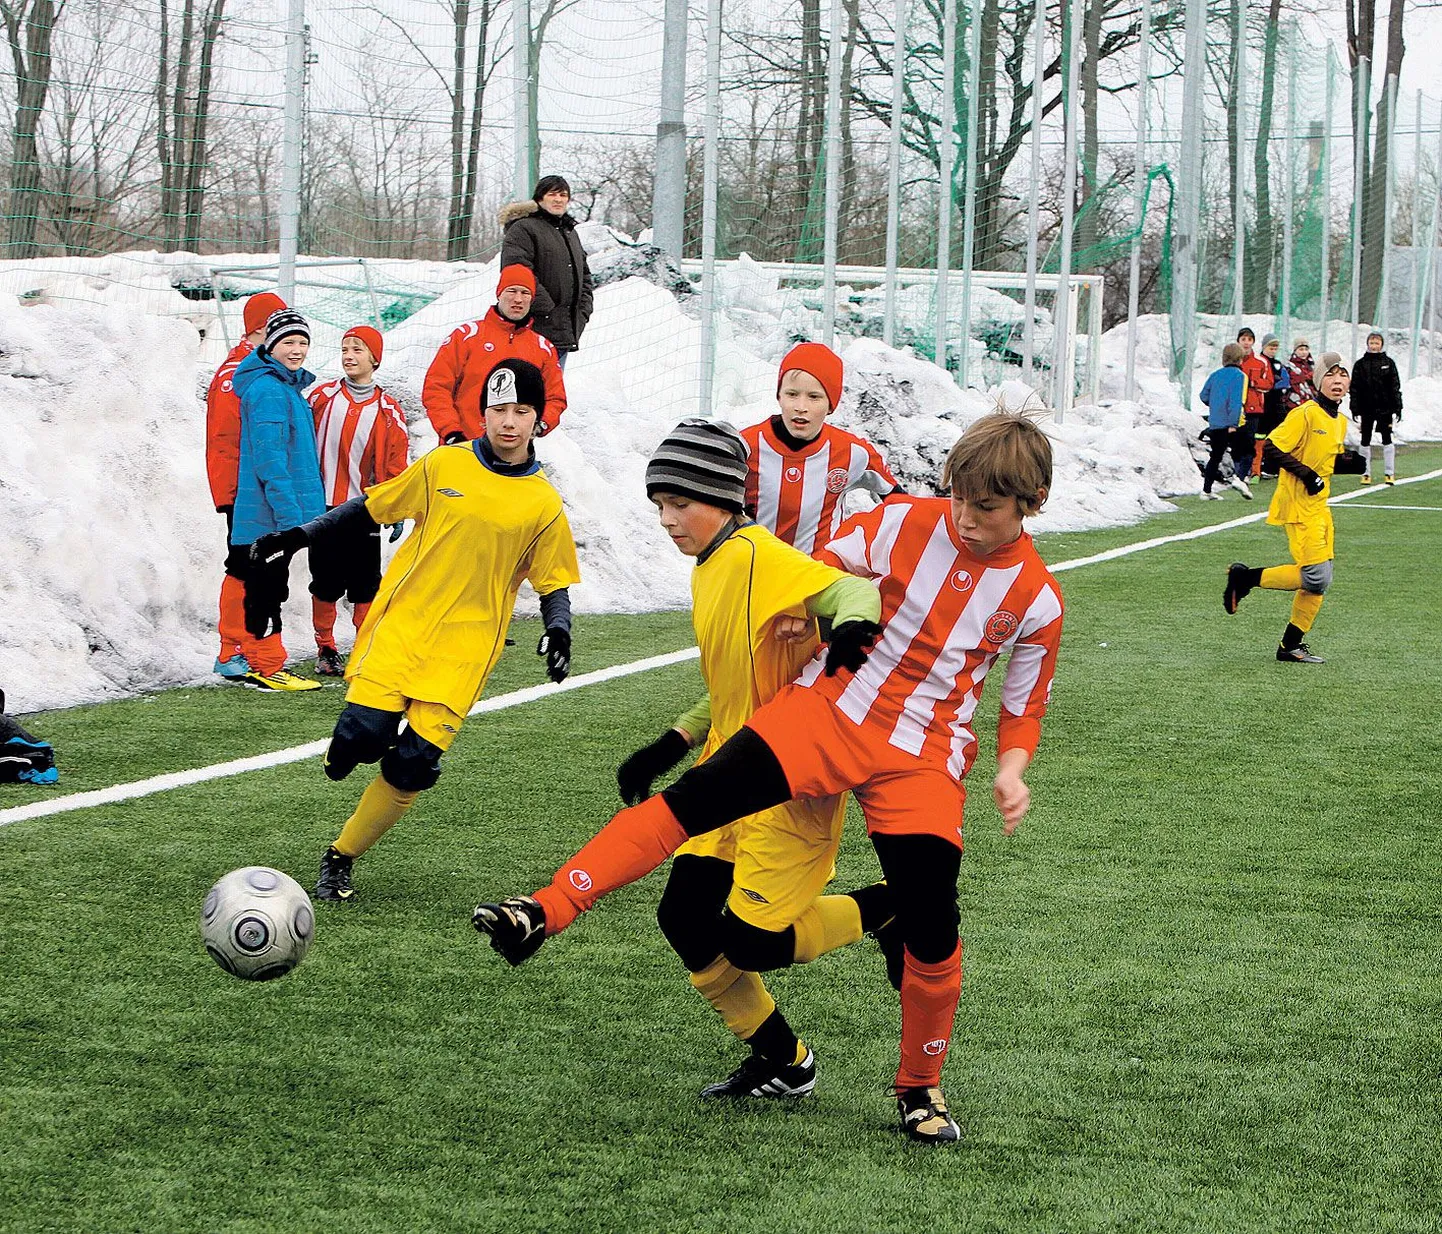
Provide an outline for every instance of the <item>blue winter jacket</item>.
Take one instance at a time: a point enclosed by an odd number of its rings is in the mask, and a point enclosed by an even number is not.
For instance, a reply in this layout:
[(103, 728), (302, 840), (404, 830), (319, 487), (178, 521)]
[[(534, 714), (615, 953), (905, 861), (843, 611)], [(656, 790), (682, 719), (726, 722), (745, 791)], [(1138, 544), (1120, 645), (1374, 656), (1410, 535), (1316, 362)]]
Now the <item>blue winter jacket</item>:
[(1210, 374), (1199, 395), (1200, 399), (1209, 408), (1208, 427), (1214, 429), (1238, 427), (1243, 418), (1247, 382), (1244, 372), (1238, 367), (1225, 366)]
[(238, 366), (232, 379), (241, 403), (241, 428), (238, 481), (230, 543), (238, 545), (251, 544), (263, 534), (295, 527), (325, 512), (324, 493), (317, 451), (313, 411), (300, 392), (315, 381), (315, 376), (303, 368), (292, 373), (261, 348), (255, 349)]

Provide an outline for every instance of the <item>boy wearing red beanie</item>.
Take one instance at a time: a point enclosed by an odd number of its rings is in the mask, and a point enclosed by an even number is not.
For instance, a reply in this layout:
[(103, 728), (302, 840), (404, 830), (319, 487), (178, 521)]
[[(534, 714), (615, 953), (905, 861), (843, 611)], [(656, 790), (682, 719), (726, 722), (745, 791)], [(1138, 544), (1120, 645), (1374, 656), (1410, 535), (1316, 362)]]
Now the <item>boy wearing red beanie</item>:
[[(403, 472), (408, 464), (408, 438), (405, 417), (397, 402), (373, 380), (383, 354), (383, 336), (370, 325), (350, 328), (341, 339), (341, 364), (345, 377), (319, 384), (310, 394), (327, 509), (332, 509)], [(344, 666), (333, 635), (338, 602), (344, 595), (350, 601), (354, 626), (359, 632), (381, 581), (380, 526), (364, 525), (328, 540), (322, 552), (310, 554), (313, 623), (317, 649), (316, 673), (321, 676), (343, 677)], [(391, 539), (399, 539), (400, 524), (394, 525)]]
[(741, 431), (750, 451), (745, 501), (759, 523), (785, 542), (809, 554), (828, 542), (843, 517), (842, 494), (860, 487), (882, 498), (904, 492), (875, 447), (864, 439), (826, 422), (841, 399), (843, 376), (842, 358), (823, 344), (801, 343), (791, 349), (780, 363), (777, 392), (779, 414)]
[(489, 374), (502, 360), (513, 359), (528, 361), (541, 371), (546, 397), (537, 428), (538, 437), (555, 428), (568, 405), (562, 373), (554, 345), (533, 328), (531, 307), (536, 288), (534, 272), (522, 265), (509, 265), (501, 270), (497, 287), (497, 302), (481, 319), (458, 326), (439, 349), (423, 381), (422, 402), (442, 444), (477, 439), (483, 431), (479, 397)]
[(287, 307), (281, 297), (271, 291), (250, 296), (243, 307), (243, 336), (213, 376), (206, 395), (206, 467), (215, 510), (227, 518), (227, 551), (219, 605), (219, 626), (220, 648), (213, 670), (227, 680), (243, 680), (252, 667), (246, 653), (253, 643), (244, 626), (244, 555), (235, 560), (228, 548), (238, 481), (241, 430), (240, 399), (233, 385), (234, 372), (242, 360), (264, 341), (266, 324), (272, 313)]

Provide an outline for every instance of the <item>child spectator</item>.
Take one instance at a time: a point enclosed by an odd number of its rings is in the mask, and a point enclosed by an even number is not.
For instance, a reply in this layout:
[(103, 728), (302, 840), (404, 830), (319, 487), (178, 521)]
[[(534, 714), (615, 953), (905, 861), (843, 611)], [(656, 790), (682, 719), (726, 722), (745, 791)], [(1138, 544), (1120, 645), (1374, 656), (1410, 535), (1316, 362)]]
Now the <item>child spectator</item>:
[(1278, 336), (1268, 333), (1263, 338), (1261, 356), (1269, 370), (1271, 385), (1264, 393), (1262, 414), (1258, 426), (1259, 436), (1255, 443), (1251, 471), (1252, 476), (1260, 476), (1262, 472), (1263, 437), (1282, 423), (1288, 409), (1285, 399), (1290, 383), (1290, 371), (1278, 358), (1280, 343)]
[(1250, 450), (1239, 427), (1243, 419), (1248, 383), (1241, 366), (1244, 355), (1244, 348), (1238, 343), (1228, 343), (1222, 350), (1222, 366), (1210, 374), (1198, 397), (1208, 408), (1208, 426), (1201, 434), (1202, 439), (1208, 441), (1210, 451), (1204, 474), (1202, 498), (1206, 500), (1222, 500), (1221, 495), (1213, 492), (1213, 485), (1220, 477), (1220, 465), (1225, 454), (1231, 450), (1235, 471), (1228, 483), (1250, 500), (1253, 495), (1244, 475), (1244, 469), (1250, 460)]
[(252, 667), (245, 653), (251, 640), (245, 628), (243, 604), (245, 571), (249, 560), (244, 553), (238, 555), (229, 547), (237, 485), (240, 449), (240, 398), (234, 387), (234, 375), (239, 363), (264, 341), (266, 322), (271, 313), (287, 307), (281, 297), (269, 291), (248, 297), (243, 310), (243, 335), (211, 379), (206, 398), (206, 461), (209, 484), (216, 511), (225, 517), (227, 524), (227, 552), (220, 594), (218, 624), (220, 647), (214, 666), (215, 673), (229, 680), (243, 680)]
[(1244, 349), (1240, 367), (1247, 379), (1245, 414), (1238, 436), (1239, 446), (1243, 449), (1245, 461), (1237, 468), (1244, 481), (1253, 474), (1252, 465), (1256, 450), (1256, 442), (1264, 406), (1265, 394), (1271, 388), (1272, 374), (1270, 366), (1255, 350), (1255, 335), (1250, 328), (1244, 327), (1238, 332), (1237, 341)]
[[(318, 385), (308, 397), (315, 416), (316, 439), (327, 509), (331, 509), (404, 471), (408, 462), (408, 439), (404, 414), (398, 404), (373, 379), (383, 353), (382, 335), (371, 326), (353, 326), (341, 339), (341, 361), (344, 377)], [(380, 526), (357, 525), (351, 535), (338, 532), (320, 552), (310, 553), (313, 623), (318, 653), (316, 667), (317, 675), (340, 677), (345, 669), (333, 635), (338, 601), (345, 596), (351, 604), (354, 627), (359, 632), (381, 579)], [(399, 539), (400, 523), (392, 530), (392, 539)]]
[(1400, 375), (1396, 365), (1385, 351), (1385, 337), (1375, 330), (1367, 337), (1367, 352), (1357, 360), (1351, 386), (1351, 409), (1360, 426), (1361, 451), (1367, 465), (1361, 478), (1363, 484), (1371, 484), (1374, 454), (1372, 443), (1374, 429), (1379, 434), (1382, 447), (1384, 482), (1389, 485), (1395, 484), (1395, 447), (1392, 441), (1392, 422), (1401, 420), (1403, 407)]
[(536, 894), (478, 906), (472, 921), (511, 964), (520, 963), (610, 892), (643, 877), (687, 841), (789, 800), (810, 800), (851, 790), (860, 806), (894, 904), (902, 954), (900, 1063), (894, 1083), (903, 1130), (913, 1138), (934, 1144), (960, 1139), (939, 1085), (961, 987), (961, 956), (957, 891), (962, 845), (963, 780), (977, 753), (974, 719), (982, 684), (999, 656), (1009, 652), (1001, 693), (994, 797), (1009, 835), (1029, 810), (1030, 791), (1022, 778), (1037, 748), (1060, 641), (1063, 610), (1060, 592), (1023, 529), (1023, 518), (1042, 509), (1052, 478), (1050, 444), (1035, 424), (1019, 416), (995, 413), (973, 422), (947, 458), (942, 477), (951, 499), (904, 496), (847, 520), (817, 559), (878, 583), (882, 602), (882, 633), (861, 621), (835, 627), (826, 661), (817, 656), (714, 753), (652, 799), (621, 811)]
[(1285, 396), (1285, 410), (1289, 411), (1305, 402), (1315, 399), (1317, 392), (1314, 383), (1314, 362), (1308, 340), (1299, 337), (1294, 343), (1292, 354), (1286, 364), (1289, 376), (1289, 383)]
[(541, 471), (532, 442), (545, 392), (540, 371), (525, 360), (506, 359), (495, 367), (480, 393), (483, 438), (432, 450), (395, 477), (301, 525), (294, 524), (255, 543), (253, 556), (286, 570), (291, 554), (308, 545), (323, 549), (331, 537), (412, 518), (417, 526), (394, 554), (346, 669), (349, 688), (325, 758), (324, 771), (331, 780), (344, 780), (360, 763), (380, 763), (380, 769), (322, 859), (314, 896), (318, 900), (347, 901), (353, 897), (352, 863), (381, 839), (441, 776), (441, 761), (500, 658), (518, 589), (527, 578), (538, 593), (546, 631), (537, 647), (552, 682), (561, 682), (569, 673), (571, 645), (569, 587), (580, 581), (575, 546), (559, 495)]
[(808, 554), (826, 544), (843, 518), (842, 497), (848, 491), (861, 488), (883, 498), (904, 492), (873, 445), (863, 439), (826, 422), (841, 400), (844, 362), (831, 349), (816, 343), (802, 343), (792, 348), (782, 360), (778, 374), (777, 399), (780, 411), (768, 420), (741, 430), (749, 450), (746, 502), (758, 522), (782, 540)]
[(301, 394), (316, 378), (302, 367), (310, 346), (309, 325), (299, 312), (284, 308), (268, 317), (263, 343), (240, 363), (233, 381), (241, 401), (241, 429), (238, 478), (231, 542), (236, 558), (247, 559), (244, 602), (245, 626), (253, 640), (247, 654), (251, 669), (242, 680), (256, 688), (280, 692), (298, 692), (320, 688), (320, 683), (285, 671), (287, 655), (281, 636), (281, 608), (289, 593), (288, 563), (258, 561), (249, 548), (264, 535), (298, 525), (325, 512), (312, 409)]
[(1255, 568), (1239, 562), (1230, 565), (1223, 595), (1225, 612), (1235, 614), (1242, 599), (1255, 587), (1295, 592), (1291, 615), (1275, 655), (1280, 663), (1323, 664), (1304, 640), (1318, 613), (1333, 576), (1334, 524), (1328, 503), (1331, 475), (1362, 471), (1363, 457), (1344, 448), (1348, 419), (1340, 414), (1340, 403), (1351, 381), (1338, 353), (1326, 353), (1320, 358), (1319, 398), (1293, 410), (1265, 442), (1266, 458), (1280, 474), (1266, 521), (1285, 528), (1293, 565)]
[(555, 345), (535, 330), (531, 314), (536, 287), (534, 272), (522, 265), (506, 265), (499, 274), (496, 302), (481, 319), (458, 326), (440, 347), (423, 380), (422, 403), (443, 445), (479, 438), (483, 433), (480, 398), (486, 379), (499, 362), (517, 358), (538, 367), (542, 375), (546, 397), (537, 428), (538, 437), (556, 427), (568, 403)]

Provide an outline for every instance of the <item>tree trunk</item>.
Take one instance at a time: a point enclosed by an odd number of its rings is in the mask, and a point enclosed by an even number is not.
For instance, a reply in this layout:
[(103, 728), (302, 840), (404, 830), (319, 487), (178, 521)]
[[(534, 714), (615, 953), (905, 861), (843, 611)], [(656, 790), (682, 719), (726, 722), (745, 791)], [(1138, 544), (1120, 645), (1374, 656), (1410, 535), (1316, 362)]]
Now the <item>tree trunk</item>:
[(182, 246), (192, 251), (199, 252), (203, 202), (208, 170), (207, 129), (216, 50), (221, 31), (225, 0), (213, 0), (212, 7), (206, 12), (202, 28), (202, 44), (196, 91), (193, 102), (184, 181), (184, 223)]
[[(447, 260), (454, 261), (463, 257), (462, 224), (464, 206), (465, 106), (466, 45), (470, 10), (469, 0), (455, 0), (453, 11), (453, 61), (451, 93), (450, 169), (450, 192), (447, 225)], [(478, 63), (477, 72), (479, 78), (480, 67)]]
[(1277, 42), (1280, 35), (1279, 17), (1281, 0), (1270, 0), (1264, 35), (1264, 55), (1257, 132), (1253, 155), (1253, 165), (1256, 199), (1256, 218), (1254, 234), (1245, 263), (1246, 302), (1256, 305), (1271, 304), (1271, 281), (1276, 229), (1271, 207), (1269, 147), (1275, 88)]
[(53, 0), (34, 0), (27, 11), (4, 6), (2, 11), (16, 76), (16, 100), (11, 161), (10, 198), (7, 237), (7, 255), (13, 259), (38, 256), (36, 238), (40, 198), (40, 168), (36, 134), (45, 104), (51, 73), (51, 41), (57, 13)]
[(1227, 105), (1227, 131), (1229, 190), (1228, 201), (1233, 204), (1233, 218), (1235, 218), (1235, 206), (1240, 192), (1241, 162), (1241, 138), (1240, 93), (1244, 69), (1238, 53), (1244, 36), (1241, 20), (1241, 9), (1238, 0), (1230, 0), (1229, 11), (1229, 35), (1232, 54)]
[(1370, 172), (1364, 191), (1362, 263), (1359, 311), (1364, 320), (1376, 322), (1383, 307), (1380, 302), (1384, 265), (1388, 245), (1390, 222), (1386, 217), (1386, 186), (1390, 171), (1390, 138), (1396, 123), (1394, 86), (1398, 79), (1405, 50), (1403, 28), (1404, 0), (1391, 0), (1389, 7), (1387, 48), (1385, 68), (1381, 78), (1382, 90), (1377, 105), (1373, 130)]
[(495, 8), (495, 0), (481, 0), (479, 28), (463, 199), (453, 249), (448, 246), (448, 260), (465, 260), (469, 258), (479, 172), (479, 154), (485, 95), (489, 77), (487, 66), (488, 36), (490, 22)]
[(1098, 241), (1098, 217), (1093, 199), (1097, 192), (1097, 167), (1100, 151), (1098, 104), (1098, 77), (1103, 9), (1100, 3), (1090, 3), (1085, 6), (1083, 26), (1083, 62), (1080, 68), (1080, 75), (1083, 141), (1083, 158), (1080, 181), (1081, 194), (1076, 222), (1076, 250), (1079, 260), (1073, 262), (1076, 270), (1085, 274), (1089, 267), (1084, 256)]
[(801, 93), (799, 114), (795, 135), (795, 182), (793, 192), (793, 232), (799, 235), (805, 226), (816, 162), (820, 155), (821, 126), (824, 122), (824, 78), (820, 39), (820, 0), (801, 0), (801, 51), (799, 64)]

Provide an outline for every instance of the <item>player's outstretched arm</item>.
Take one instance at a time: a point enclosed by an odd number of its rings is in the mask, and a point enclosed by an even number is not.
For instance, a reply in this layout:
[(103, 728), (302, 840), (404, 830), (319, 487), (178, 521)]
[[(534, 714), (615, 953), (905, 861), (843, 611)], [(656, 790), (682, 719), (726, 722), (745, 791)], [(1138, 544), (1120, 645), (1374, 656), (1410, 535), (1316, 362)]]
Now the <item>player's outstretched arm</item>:
[(1028, 811), (1030, 804), (1030, 790), (1023, 778), (1032, 756), (1024, 747), (1014, 747), (1001, 752), (998, 757), (998, 767), (993, 786), (994, 798), (1003, 819), (1003, 827), (1005, 835), (1012, 835)]

